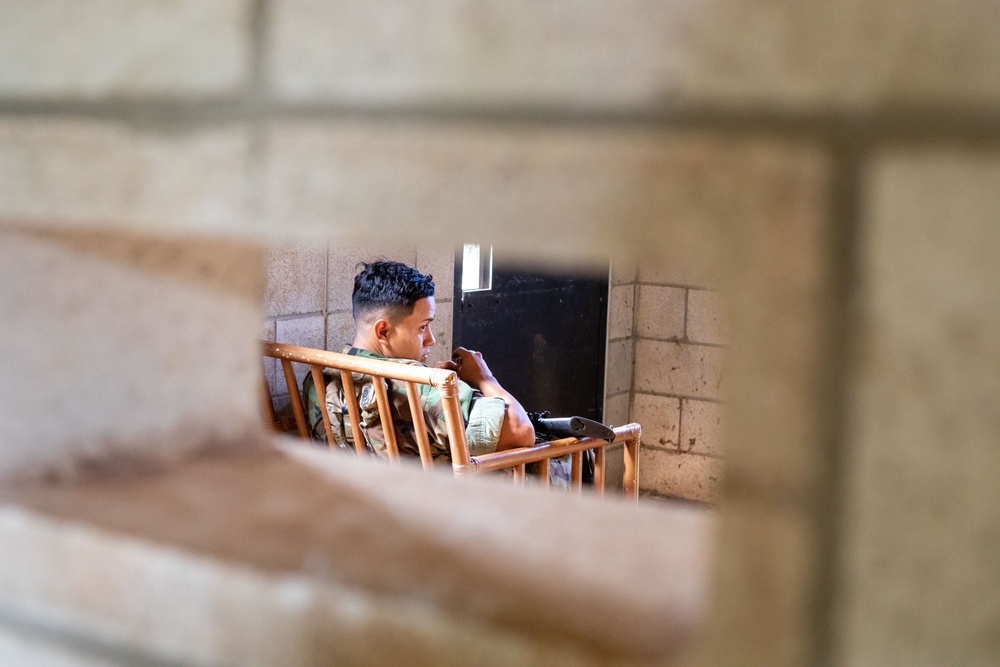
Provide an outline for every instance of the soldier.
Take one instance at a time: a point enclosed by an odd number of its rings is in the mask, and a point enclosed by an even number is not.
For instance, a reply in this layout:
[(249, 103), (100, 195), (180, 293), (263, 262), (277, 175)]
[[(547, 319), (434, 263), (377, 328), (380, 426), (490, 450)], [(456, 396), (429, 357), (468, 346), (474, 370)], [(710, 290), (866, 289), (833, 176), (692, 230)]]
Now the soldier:
[[(352, 302), (356, 330), (353, 344), (343, 351), (348, 354), (423, 366), (435, 341), (431, 328), (435, 313), (434, 284), (431, 276), (398, 262), (376, 261), (365, 264), (355, 278)], [(534, 428), (520, 403), (500, 385), (479, 353), (459, 347), (454, 350), (452, 359), (437, 366), (456, 371), (460, 380), (459, 395), (470, 453), (474, 456), (495, 451), (535, 444)], [(434, 459), (450, 461), (450, 447), (439, 390), (433, 386), (417, 384)], [(369, 375), (354, 374), (355, 389), (360, 388), (361, 425), (368, 447), (382, 458), (387, 458), (386, 443)], [(405, 389), (390, 382), (389, 393), (400, 454), (415, 457), (419, 455)], [(353, 448), (353, 437), (339, 374), (328, 377), (326, 401), (338, 446)], [(308, 374), (304, 383), (307, 409), (314, 438), (326, 440), (315, 387)]]

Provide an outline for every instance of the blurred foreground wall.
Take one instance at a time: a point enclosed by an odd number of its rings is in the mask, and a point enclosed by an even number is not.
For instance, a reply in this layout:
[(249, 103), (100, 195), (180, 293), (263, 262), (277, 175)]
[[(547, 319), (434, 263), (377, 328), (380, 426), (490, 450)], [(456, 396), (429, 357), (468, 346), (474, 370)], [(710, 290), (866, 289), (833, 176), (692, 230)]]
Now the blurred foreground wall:
[[(0, 3), (0, 468), (6, 482), (0, 583), (0, 645), (14, 664), (324, 664), (332, 655), (357, 664), (404, 660), (461, 664), (470, 646), (485, 646), (516, 627), (523, 641), (495, 660), (577, 663), (678, 660), (672, 633), (698, 607), (672, 587), (700, 558), (670, 561), (676, 578), (655, 578), (623, 608), (663, 612), (662, 642), (638, 621), (591, 645), (582, 633), (558, 636), (558, 614), (515, 595), (509, 605), (475, 607), (477, 631), (432, 643), (380, 644), (364, 633), (391, 612), (362, 604), (381, 585), (360, 575), (336, 618), (367, 618), (332, 644), (276, 641), (326, 617), (302, 612), (305, 589), (289, 585), (263, 603), (253, 596), (259, 562), (224, 539), (213, 545), (230, 559), (189, 570), (182, 526), (199, 523), (197, 510), (162, 515), (133, 502), (138, 538), (120, 542), (115, 496), (199, 453), (265, 439), (256, 426), (263, 244), (272, 237), (446, 244), (465, 234), (546, 261), (580, 262), (610, 253), (693, 275), (691, 285), (719, 285), (731, 325), (724, 477), (710, 622), (684, 659), (705, 664), (992, 665), (1000, 653), (1000, 506), (994, 501), (1000, 475), (1000, 282), (995, 278), (1000, 227), (1000, 4), (979, 0), (813, 4), (769, 2), (485, 2), (444, 0), (401, 6), (395, 2), (39, 0)], [(23, 508), (50, 481), (114, 469), (101, 506), (66, 502), (67, 519), (55, 527)], [(641, 512), (651, 529), (626, 532), (620, 553), (652, 553), (626, 535), (668, 533), (702, 539), (678, 522)], [(111, 590), (74, 567), (77, 562), (122, 563), (130, 586)], [(423, 591), (429, 622), (469, 601)], [(268, 481), (233, 467), (233, 489), (257, 489)], [(565, 615), (567, 627), (587, 627), (594, 609), (581, 604)], [(189, 591), (154, 584), (182, 575), (203, 583)], [(274, 633), (273, 654), (240, 652)], [(423, 524), (417, 534), (442, 541), (450, 532)], [(611, 509), (582, 536), (617, 523)], [(516, 622), (538, 612), (537, 634)], [(425, 481), (427, 494), (446, 494), (445, 485)], [(403, 573), (399, 586), (417, 585), (418, 575)], [(280, 504), (259, 509), (277, 522)]]

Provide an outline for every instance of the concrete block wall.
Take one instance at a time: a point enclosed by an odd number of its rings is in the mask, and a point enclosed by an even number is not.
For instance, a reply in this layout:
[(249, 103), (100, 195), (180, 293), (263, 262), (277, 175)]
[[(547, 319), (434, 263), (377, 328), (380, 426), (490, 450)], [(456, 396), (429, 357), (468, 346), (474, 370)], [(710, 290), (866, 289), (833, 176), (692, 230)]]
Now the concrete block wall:
[[(95, 230), (47, 231), (15, 226), (0, 230), (0, 341), (7, 352), (0, 357), (5, 399), (0, 402), (0, 441), (3, 445), (0, 479), (74, 478), (96, 465), (131, 469), (158, 469), (209, 448), (250, 446), (262, 436), (255, 423), (259, 407), (253, 398), (230, 388), (248, 386), (255, 373), (246, 363), (256, 353), (244, 334), (246, 327), (259, 327), (259, 303), (262, 295), (261, 254), (253, 244), (208, 238), (195, 245), (179, 239)], [(205, 377), (200, 373), (203, 368), (215, 369)]]
[[(642, 493), (714, 504), (718, 497), (723, 475), (723, 387), (726, 333), (721, 296), (713, 290), (692, 286), (691, 274), (676, 266), (667, 269), (651, 262), (640, 266), (633, 260), (617, 262), (612, 266), (609, 304), (605, 420), (609, 423), (639, 422), (643, 428), (639, 484)], [(610, 475), (619, 475), (617, 454), (611, 460)]]
[(640, 488), (655, 494), (712, 503), (717, 499), (723, 476), (723, 429), (726, 370), (725, 363), (727, 337), (721, 296), (715, 291), (692, 285), (674, 272), (642, 265), (638, 272), (635, 288), (635, 362), (631, 419), (643, 425)]
[[(673, 662), (703, 595), (704, 531), (674, 512), (598, 510), (594, 520), (572, 528), (574, 580), (554, 549), (533, 552), (541, 581), (591, 583), (610, 572), (625, 578), (623, 599), (603, 588), (603, 608), (584, 601), (546, 609), (556, 640), (515, 621), (531, 617), (539, 602), (523, 595), (441, 600), (410, 572), (397, 580), (428, 620), (399, 645), (374, 642), (386, 599), (375, 583), (380, 554), (394, 551), (372, 528), (385, 514), (377, 499), (344, 491), (347, 480), (319, 482), (295, 466), (277, 481), (251, 460), (247, 474), (215, 478), (185, 464), (208, 444), (251, 440), (258, 364), (260, 249), (273, 237), (369, 242), (359, 227), (408, 244), (453, 242), (464, 233), (529, 257), (575, 262), (612, 253), (669, 269), (689, 263), (690, 286), (715, 286), (728, 302), (726, 472), (721, 491), (710, 622), (687, 664), (994, 665), (1000, 574), (997, 563), (998, 301), (995, 261), (1000, 159), (1000, 24), (996, 2), (717, 3), (647, 0), (592, 4), (442, 0), (417, 5), (343, 0), (228, 0), (216, 3), (40, 0), (0, 3), (0, 215), (4, 478), (154, 460), (162, 476), (101, 478), (93, 488), (33, 486), (39, 518), (18, 494), (6, 496), (4, 551), (23, 545), (35, 580), (4, 571), (2, 651), (67, 662), (240, 664), (248, 641), (282, 629), (290, 665), (420, 658), (427, 664), (462, 664), (463, 651), (556, 664)], [(351, 499), (351, 513), (320, 515), (358, 529), (354, 598), (334, 595), (334, 613), (299, 622), (311, 598), (299, 586), (250, 588), (274, 603), (252, 619), (237, 594), (264, 569), (256, 540), (216, 529), (194, 499), (211, 489), (254, 534), (292, 549), (295, 583), (338, 591), (337, 570), (325, 561), (305, 575), (318, 497), (327, 508)], [(135, 581), (149, 585), (112, 598), (63, 560), (87, 537), (87, 568), (138, 552)], [(506, 512), (553, 535), (560, 524), (536, 511), (567, 501), (498, 495)], [(454, 554), (457, 533), (423, 524), (407, 547)], [(147, 487), (156, 478), (175, 493), (140, 507), (114, 500)], [(356, 642), (330, 647), (320, 619), (351, 620)], [(401, 476), (420, 497), (448, 503), (451, 485)], [(583, 631), (598, 619), (618, 619), (613, 646), (593, 644)], [(238, 502), (264, 488), (281, 491), (254, 513)], [(193, 610), (205, 615), (197, 645), (180, 635)], [(182, 599), (174, 583), (193, 582), (220, 598)], [(38, 405), (77, 401), (85, 422), (57, 410), (40, 415)], [(472, 499), (456, 526), (471, 527), (485, 507)], [(514, 557), (518, 543), (491, 534), (484, 543)], [(151, 601), (178, 623), (147, 622)], [(455, 619), (477, 630), (460, 638), (445, 631)], [(198, 367), (183, 360), (199, 346), (212, 352)], [(82, 399), (66, 376), (93, 379)], [(110, 242), (79, 242), (76, 232), (109, 234)], [(54, 530), (51, 498), (68, 493)], [(227, 415), (238, 428), (218, 431), (212, 415)], [(163, 375), (150, 393), (145, 361)], [(519, 590), (501, 577), (491, 591)], [(366, 471), (361, 484), (393, 473)], [(130, 238), (129, 252), (106, 252)]]

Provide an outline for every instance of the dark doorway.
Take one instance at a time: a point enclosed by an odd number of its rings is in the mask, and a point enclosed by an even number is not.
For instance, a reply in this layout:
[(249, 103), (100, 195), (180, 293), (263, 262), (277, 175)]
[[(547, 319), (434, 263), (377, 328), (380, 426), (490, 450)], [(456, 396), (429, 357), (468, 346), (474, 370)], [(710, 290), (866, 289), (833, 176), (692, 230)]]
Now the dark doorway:
[[(481, 351), (498, 380), (530, 411), (548, 410), (555, 416), (579, 415), (602, 422), (607, 317), (608, 271), (574, 274), (549, 272), (534, 266), (520, 265), (508, 258), (494, 257), (487, 247), (480, 249), (478, 266), (473, 266), (477, 256), (460, 248), (456, 256), (455, 303), (453, 334), (455, 345)], [(470, 291), (463, 289), (463, 266), (470, 264), (473, 277), (478, 276), (480, 289)]]

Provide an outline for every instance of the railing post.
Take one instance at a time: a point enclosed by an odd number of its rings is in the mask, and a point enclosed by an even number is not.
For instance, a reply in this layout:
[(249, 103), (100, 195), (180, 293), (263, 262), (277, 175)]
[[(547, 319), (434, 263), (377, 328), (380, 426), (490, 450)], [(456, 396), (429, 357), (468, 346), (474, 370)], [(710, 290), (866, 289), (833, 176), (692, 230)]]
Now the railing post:
[(636, 503), (638, 500), (638, 478), (639, 450), (641, 435), (641, 427), (637, 424), (631, 424), (629, 434), (624, 443), (624, 461), (623, 496), (632, 498)]

